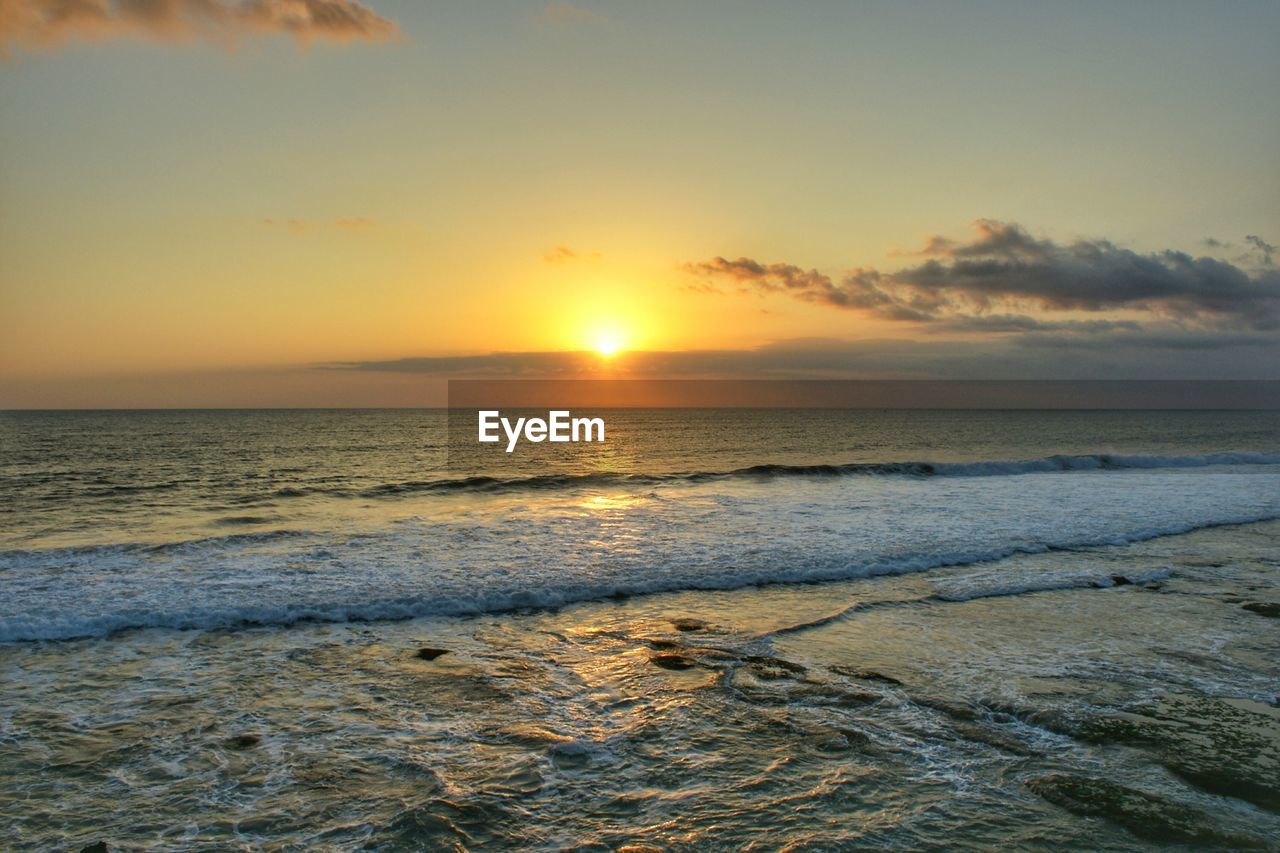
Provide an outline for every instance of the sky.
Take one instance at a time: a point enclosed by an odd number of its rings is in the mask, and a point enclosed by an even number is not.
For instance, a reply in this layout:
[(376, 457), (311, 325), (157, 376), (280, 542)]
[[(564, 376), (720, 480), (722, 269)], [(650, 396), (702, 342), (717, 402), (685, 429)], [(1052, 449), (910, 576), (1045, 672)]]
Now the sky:
[(0, 407), (432, 405), (448, 376), (679, 376), (1031, 379), (1280, 379), (1280, 4), (1273, 2), (793, 2), (418, 2), (383, 0), (0, 0)]

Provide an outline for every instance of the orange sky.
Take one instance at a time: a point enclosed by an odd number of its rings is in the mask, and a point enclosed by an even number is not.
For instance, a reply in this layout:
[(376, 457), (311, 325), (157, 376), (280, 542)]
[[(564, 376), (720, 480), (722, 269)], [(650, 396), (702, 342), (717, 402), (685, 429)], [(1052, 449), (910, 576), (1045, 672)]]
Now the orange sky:
[[(903, 5), (867, 2), (793, 10), (715, 2), (667, 7), (617, 3), (407, 3), (343, 0), (347, 24), (240, 14), (229, 4), (177, 1), (134, 16), (52, 17), (50, 0), (14, 0), (0, 42), (0, 405), (369, 405), (417, 400), (416, 379), (370, 366), (395, 359), (587, 350), (606, 336), (626, 351), (717, 352), (721, 372), (916, 376), (966, 374), (1269, 375), (1276, 312), (1280, 111), (1275, 110), (1277, 7), (1250, 3), (1154, 16), (1137, 7), (1107, 11), (1003, 3)], [(654, 358), (677, 374), (706, 371), (709, 357)], [(988, 281), (970, 273), (978, 260), (1004, 269)], [(317, 369), (338, 361), (364, 364), (356, 374)]]

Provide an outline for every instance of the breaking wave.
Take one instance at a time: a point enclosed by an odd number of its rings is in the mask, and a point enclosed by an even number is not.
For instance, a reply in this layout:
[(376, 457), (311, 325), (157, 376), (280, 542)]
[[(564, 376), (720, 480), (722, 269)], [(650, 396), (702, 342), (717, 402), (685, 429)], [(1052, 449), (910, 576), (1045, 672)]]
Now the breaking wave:
[[(258, 600), (238, 601), (223, 606), (137, 607), (101, 614), (43, 612), (0, 617), (0, 643), (98, 638), (129, 630), (152, 628), (199, 630), (289, 626), (309, 622), (333, 623), (404, 620), (430, 616), (461, 616), (554, 608), (585, 601), (688, 590), (728, 590), (764, 584), (808, 583), (855, 580), (998, 562), (1010, 557), (1099, 546), (1128, 544), (1207, 528), (1274, 520), (1280, 515), (1272, 514), (1140, 530), (1124, 535), (1061, 543), (1028, 543), (984, 550), (939, 554), (910, 554), (864, 562), (780, 566), (766, 573), (748, 566), (710, 573), (701, 567), (687, 567), (683, 572), (660, 572), (651, 577), (633, 574), (592, 582), (566, 577), (550, 584), (532, 583), (519, 589), (467, 578), (462, 583), (428, 584), (428, 591), (381, 599), (376, 587), (355, 585), (343, 591), (367, 600), (264, 603)], [(976, 599), (1081, 588), (1103, 588), (1166, 579), (1172, 570), (1118, 575), (1105, 570), (1087, 570), (1046, 580), (996, 576), (974, 585), (944, 585), (935, 595), (915, 601), (920, 604), (962, 602)]]
[[(1040, 584), (1020, 561), (999, 562), (1016, 555), (1124, 544), (1211, 527), (1279, 519), (1278, 453), (1220, 453), (1201, 456), (1060, 455), (1029, 461), (861, 464), (824, 466), (754, 466), (720, 474), (547, 476), (507, 482), (480, 478), (396, 487), (446, 489), (542, 488), (522, 501), (461, 501), (441, 512), (340, 525), (294, 520), (297, 529), (244, 530), (168, 543), (127, 542), (0, 552), (0, 642), (102, 637), (131, 628), (207, 629), (446, 616), (554, 607), (587, 600), (685, 590), (725, 590), (761, 584), (842, 581), (987, 563), (993, 571), (974, 586), (938, 588), (937, 602), (1030, 591)], [(564, 490), (567, 484), (590, 485), (678, 482), (681, 488), (632, 488), (620, 502)], [(1089, 572), (1050, 583), (1089, 588), (1117, 581)], [(231, 527), (275, 522), (277, 516), (230, 516)], [(786, 488), (754, 488), (750, 480), (785, 478)], [(1068, 474), (1113, 469), (1131, 469), (1125, 476)]]
[[(960, 462), (917, 461), (804, 465), (760, 464), (727, 471), (704, 471), (669, 473), (630, 473), (596, 472), (584, 474), (554, 474), (507, 478), (482, 476), (382, 484), (356, 492), (359, 496), (372, 498), (414, 493), (492, 492), (524, 490), (545, 490), (688, 482), (697, 483), (739, 478), (762, 479), (797, 477), (891, 476), (922, 477), (987, 477), (1059, 472), (1136, 469), (1189, 468), (1223, 465), (1280, 465), (1280, 453), (1244, 452), (1222, 452), (1213, 454), (1188, 456), (1132, 455), (1113, 454), (1055, 455), (1039, 459)], [(284, 497), (333, 492), (325, 489), (284, 489), (275, 494)]]

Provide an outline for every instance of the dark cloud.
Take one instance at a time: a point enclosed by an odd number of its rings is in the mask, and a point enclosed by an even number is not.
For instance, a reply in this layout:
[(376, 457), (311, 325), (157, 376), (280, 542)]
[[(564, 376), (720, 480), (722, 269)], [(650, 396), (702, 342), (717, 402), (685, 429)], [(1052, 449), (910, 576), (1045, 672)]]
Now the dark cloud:
[(1137, 331), (1143, 329), (1140, 323), (1128, 320), (1061, 320), (1055, 321), (1039, 319), (1025, 314), (983, 314), (979, 315), (959, 315), (935, 321), (932, 328), (945, 331), (1002, 333), (1011, 332), (1067, 332), (1079, 334), (1094, 334), (1119, 330)]
[(1210, 351), (1272, 349), (1280, 356), (1280, 338), (1264, 332), (1217, 332), (1207, 331), (1195, 332), (1143, 329), (1135, 324), (1127, 329), (1119, 326), (1113, 330), (1085, 338), (1077, 334), (1030, 334), (1014, 339), (1020, 347), (1070, 349), (1086, 347), (1102, 350), (1185, 351)]
[[(984, 340), (873, 340), (805, 339), (781, 341), (748, 350), (642, 351), (622, 353), (609, 360), (607, 375), (613, 378), (889, 378), (954, 379), (1280, 379), (1280, 338), (1262, 333), (1146, 331), (1120, 324), (1104, 330), (1036, 329)], [(599, 378), (600, 356), (589, 352), (506, 352), (482, 354), (331, 363), (317, 366), (328, 371), (418, 375), (451, 378)]]
[[(589, 353), (529, 352), (345, 362), (316, 366), (145, 373), (104, 377), (19, 379), (0, 377), (0, 408), (232, 407), (437, 406), (447, 403), (447, 379), (796, 379), (1032, 380), (1037, 395), (1044, 393), (1042, 380), (1229, 380), (1227, 386), (1246, 380), (1272, 380), (1265, 405), (1274, 408), (1280, 399), (1280, 339), (1259, 333), (1128, 333), (1116, 330), (1099, 336), (1058, 332), (1034, 332), (981, 340), (885, 340), (793, 339), (745, 350), (619, 353), (602, 376), (599, 357)], [(948, 404), (919, 392), (912, 392), (902, 405)], [(1191, 388), (1167, 406), (1208, 399)], [(1126, 407), (1135, 401), (1127, 390), (1120, 400), (1105, 405)], [(953, 405), (978, 404), (967, 395)]]
[(1264, 264), (1269, 266), (1273, 264), (1273, 257), (1277, 250), (1276, 246), (1266, 242), (1257, 235), (1249, 235), (1244, 239), (1259, 253)]
[(382, 41), (398, 36), (397, 25), (356, 0), (0, 0), (0, 51), (8, 52), (16, 44), (29, 49), (52, 49), (72, 39), (99, 40), (120, 37), (138, 37), (159, 40), (206, 39), (229, 45), (244, 37), (262, 34), (286, 34), (304, 43), (316, 40), (349, 41)]
[(1141, 254), (1104, 240), (1083, 240), (1065, 244), (1034, 237), (1016, 224), (984, 220), (976, 223), (977, 235), (966, 243), (935, 236), (921, 252), (924, 261), (894, 272), (855, 268), (839, 278), (789, 264), (764, 264), (748, 258), (733, 260), (720, 257), (684, 267), (706, 286), (724, 283), (741, 292), (787, 293), (799, 299), (871, 314), (886, 319), (992, 331), (1021, 331), (1035, 321), (1025, 313), (1134, 311), (1170, 322), (1206, 328), (1243, 327), (1258, 330), (1280, 329), (1280, 271), (1270, 268), (1273, 247), (1255, 236), (1247, 239), (1262, 255), (1265, 269), (1251, 271), (1219, 258), (1196, 257), (1174, 250)]

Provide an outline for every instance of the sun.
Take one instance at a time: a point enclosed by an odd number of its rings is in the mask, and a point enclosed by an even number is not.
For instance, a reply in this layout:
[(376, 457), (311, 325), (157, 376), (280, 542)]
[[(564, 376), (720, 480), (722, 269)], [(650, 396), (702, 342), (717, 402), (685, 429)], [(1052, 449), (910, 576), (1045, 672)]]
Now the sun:
[(596, 335), (593, 344), (594, 350), (600, 355), (607, 358), (613, 356), (622, 349), (622, 342), (617, 334), (610, 332), (603, 332)]

